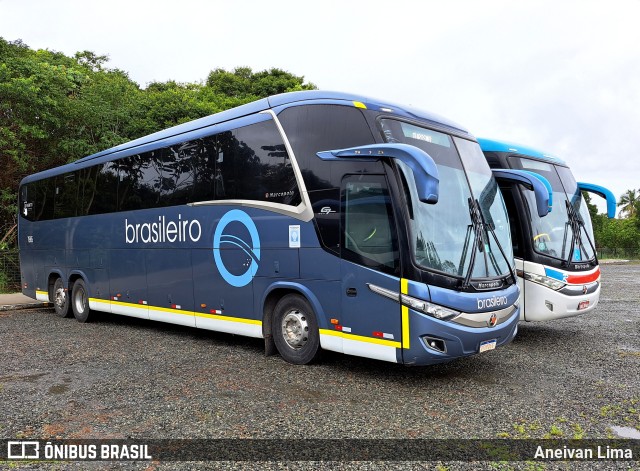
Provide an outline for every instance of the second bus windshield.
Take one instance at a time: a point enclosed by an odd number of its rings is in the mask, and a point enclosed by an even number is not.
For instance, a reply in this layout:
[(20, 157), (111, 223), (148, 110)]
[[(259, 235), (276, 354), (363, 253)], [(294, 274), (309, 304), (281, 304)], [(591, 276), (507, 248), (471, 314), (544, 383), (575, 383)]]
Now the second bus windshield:
[(512, 168), (531, 171), (542, 175), (550, 182), (553, 192), (553, 208), (545, 217), (540, 218), (535, 210), (535, 203), (532, 191), (522, 191), (523, 196), (527, 200), (531, 222), (533, 246), (535, 251), (545, 255), (565, 261), (579, 262), (592, 260), (595, 256), (593, 248), (593, 231), (587, 205), (569, 168), (547, 162), (525, 158), (512, 156), (509, 161)]
[[(444, 272), (457, 277), (465, 277), (471, 272), (471, 278), (485, 278), (506, 276), (510, 271), (513, 257), (506, 209), (500, 193), (477, 143), (404, 122), (384, 118), (381, 122), (385, 139), (389, 142), (401, 142), (421, 148), (431, 156), (438, 167), (440, 181), (438, 204), (425, 204), (418, 199), (412, 172), (405, 164), (397, 162), (404, 174), (411, 228), (410, 238), (416, 263), (424, 268)], [(475, 252), (475, 260), (471, 266)]]

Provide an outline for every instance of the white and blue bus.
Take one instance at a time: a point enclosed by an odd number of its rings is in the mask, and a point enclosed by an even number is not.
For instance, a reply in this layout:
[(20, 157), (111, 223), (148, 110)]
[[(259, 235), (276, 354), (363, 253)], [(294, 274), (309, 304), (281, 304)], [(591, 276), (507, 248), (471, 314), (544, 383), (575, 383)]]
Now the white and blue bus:
[(569, 317), (587, 313), (594, 309), (598, 303), (600, 290), (600, 273), (590, 215), (581, 191), (592, 192), (606, 199), (608, 217), (615, 217), (616, 199), (610, 191), (598, 185), (576, 182), (570, 169), (564, 161), (536, 149), (508, 142), (479, 138), (479, 142), (491, 169), (514, 169), (535, 174), (547, 186), (551, 205), (550, 211), (544, 216), (538, 213), (532, 193), (518, 185), (498, 179), (509, 215), (515, 260), (522, 297), (521, 321), (540, 321)]
[(322, 349), (405, 364), (433, 364), (489, 350), (509, 343), (517, 332), (519, 290), (516, 280), (507, 214), (500, 192), (476, 140), (460, 126), (427, 113), (341, 93), (310, 91), (277, 95), (149, 135), (59, 167), (26, 177), (20, 184), (19, 237), (23, 294), (54, 303), (56, 314), (85, 322), (100, 311), (265, 339), (266, 354), (279, 352), (289, 363), (311, 363)]

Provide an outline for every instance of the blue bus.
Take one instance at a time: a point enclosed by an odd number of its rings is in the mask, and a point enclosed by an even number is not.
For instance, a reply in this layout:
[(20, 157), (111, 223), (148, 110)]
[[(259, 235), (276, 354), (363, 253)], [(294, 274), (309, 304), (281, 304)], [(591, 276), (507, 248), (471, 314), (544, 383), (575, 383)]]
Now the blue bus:
[(551, 211), (542, 217), (538, 212), (531, 192), (512, 182), (503, 182), (498, 178), (509, 215), (515, 260), (522, 296), (521, 321), (541, 321), (568, 317), (585, 314), (593, 310), (598, 303), (600, 291), (600, 275), (591, 220), (582, 191), (592, 192), (606, 199), (608, 217), (614, 218), (616, 208), (616, 199), (610, 191), (598, 185), (577, 182), (567, 164), (560, 159), (533, 148), (508, 142), (479, 138), (479, 142), (490, 167), (494, 169), (514, 169), (534, 174), (547, 186), (551, 204)]
[(87, 322), (95, 310), (264, 339), (266, 354), (279, 353), (285, 360), (299, 365), (313, 361), (322, 349), (392, 362), (420, 365), (438, 363), (507, 345), (517, 332), (519, 290), (516, 281), (507, 213), (500, 192), (475, 138), (458, 125), (428, 113), (349, 94), (313, 91), (276, 95), (146, 136), (56, 168), (26, 177), (19, 187), (19, 237), (23, 294), (53, 303), (57, 315)]

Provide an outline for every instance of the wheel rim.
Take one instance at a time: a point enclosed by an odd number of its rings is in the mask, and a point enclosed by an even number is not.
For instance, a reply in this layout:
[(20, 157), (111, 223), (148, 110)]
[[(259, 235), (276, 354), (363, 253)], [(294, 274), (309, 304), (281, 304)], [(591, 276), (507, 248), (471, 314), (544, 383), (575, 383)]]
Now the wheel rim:
[(77, 294), (74, 295), (74, 300), (75, 308), (76, 312), (80, 314), (84, 313), (85, 309), (86, 301), (86, 294), (84, 290), (85, 289), (79, 288), (77, 290)]
[(290, 310), (283, 318), (281, 326), (282, 334), (283, 337), (288, 346), (293, 349), (301, 349), (308, 341), (308, 336), (309, 326), (306, 315), (302, 312), (298, 310)]
[(57, 308), (62, 309), (63, 309), (66, 303), (66, 294), (64, 290), (64, 288), (60, 287), (55, 290), (54, 297), (54, 301), (56, 305)]

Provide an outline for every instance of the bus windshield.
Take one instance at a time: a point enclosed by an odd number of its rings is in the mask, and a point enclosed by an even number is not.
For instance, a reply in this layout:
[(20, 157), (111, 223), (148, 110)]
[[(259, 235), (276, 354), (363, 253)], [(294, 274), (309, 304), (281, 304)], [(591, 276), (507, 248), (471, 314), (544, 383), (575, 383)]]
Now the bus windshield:
[(503, 277), (511, 273), (513, 256), (507, 214), (501, 194), (477, 143), (401, 121), (383, 119), (381, 122), (385, 139), (389, 142), (400, 142), (416, 146), (429, 154), (437, 165), (440, 179), (438, 204), (426, 204), (419, 200), (411, 170), (401, 162), (397, 162), (402, 171), (411, 229), (410, 240), (415, 262), (421, 267), (468, 279)]
[(595, 258), (594, 239), (591, 220), (586, 203), (569, 168), (547, 162), (520, 157), (510, 157), (512, 168), (532, 171), (545, 177), (551, 184), (553, 192), (553, 210), (541, 219), (535, 209), (535, 201), (531, 191), (523, 191), (522, 193), (528, 204), (531, 224), (534, 251), (567, 262), (589, 261)]

